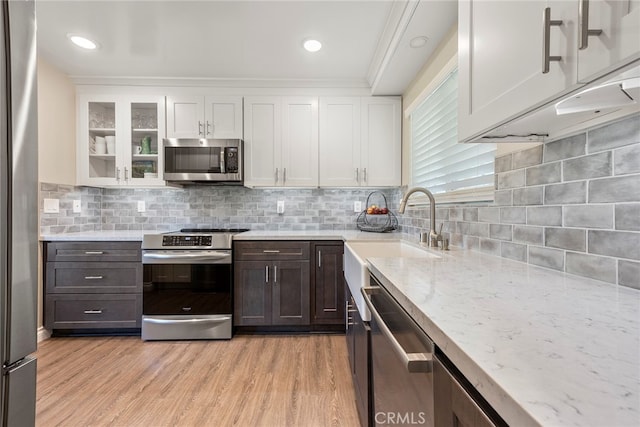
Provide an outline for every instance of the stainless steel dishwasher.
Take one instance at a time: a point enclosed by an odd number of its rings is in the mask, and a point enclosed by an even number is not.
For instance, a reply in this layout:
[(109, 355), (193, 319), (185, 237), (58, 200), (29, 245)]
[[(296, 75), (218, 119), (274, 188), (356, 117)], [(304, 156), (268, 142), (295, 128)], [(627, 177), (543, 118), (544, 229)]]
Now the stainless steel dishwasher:
[(431, 340), (375, 278), (370, 276), (370, 286), (361, 288), (365, 301), (371, 313), (371, 355), (372, 365), (373, 425), (380, 426), (418, 425), (432, 427), (434, 423), (434, 405), (433, 362), (434, 344)]

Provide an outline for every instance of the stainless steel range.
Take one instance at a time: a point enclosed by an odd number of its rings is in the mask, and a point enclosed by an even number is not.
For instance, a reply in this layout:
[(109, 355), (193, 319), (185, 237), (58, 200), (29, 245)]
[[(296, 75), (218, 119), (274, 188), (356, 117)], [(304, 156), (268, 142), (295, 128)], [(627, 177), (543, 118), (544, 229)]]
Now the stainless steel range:
[(144, 273), (142, 333), (142, 340), (221, 339), (230, 339), (232, 335), (232, 239), (234, 235), (247, 230), (235, 229), (184, 229), (179, 232), (144, 235), (142, 245), (142, 258)]

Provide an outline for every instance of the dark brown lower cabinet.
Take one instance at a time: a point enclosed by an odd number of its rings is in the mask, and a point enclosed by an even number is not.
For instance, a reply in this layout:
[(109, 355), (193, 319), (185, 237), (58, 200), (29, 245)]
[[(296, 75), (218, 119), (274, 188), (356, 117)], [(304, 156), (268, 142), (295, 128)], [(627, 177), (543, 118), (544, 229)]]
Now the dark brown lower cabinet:
[(342, 242), (319, 242), (312, 245), (315, 258), (314, 267), (312, 271), (311, 319), (313, 324), (327, 325), (329, 324), (342, 325), (345, 319), (344, 302), (345, 282), (343, 268), (343, 262), (344, 246)]
[[(435, 427), (484, 427), (507, 426), (491, 406), (479, 396), (472, 397), (472, 394), (477, 395), (476, 391), (469, 391), (462, 386), (461, 382), (468, 382), (465, 378), (460, 381), (455, 377), (462, 374), (454, 374), (455, 368), (448, 369), (447, 366), (451, 366), (451, 362), (442, 357), (436, 356), (433, 361), (434, 397), (434, 405)], [(469, 383), (468, 387), (472, 387)]]
[(309, 293), (310, 285), (309, 261), (237, 261), (234, 266), (235, 273), (234, 304), (234, 325), (239, 326), (298, 325), (309, 325), (310, 321)]
[(234, 325), (246, 331), (263, 329), (282, 331), (327, 331), (340, 332), (344, 331), (344, 304), (343, 241), (297, 241), (234, 241)]
[(142, 313), (142, 287), (143, 277), (140, 242), (106, 242), (102, 241), (84, 242), (44, 242), (44, 326), (56, 333), (106, 333), (135, 333), (140, 331)]
[(356, 404), (360, 421), (361, 427), (368, 427), (373, 425), (372, 408), (372, 398), (370, 390), (371, 372), (370, 352), (371, 346), (371, 329), (368, 323), (363, 321), (358, 311), (355, 303), (348, 287), (345, 290), (346, 302), (345, 306), (346, 310), (346, 335), (348, 354), (356, 398)]

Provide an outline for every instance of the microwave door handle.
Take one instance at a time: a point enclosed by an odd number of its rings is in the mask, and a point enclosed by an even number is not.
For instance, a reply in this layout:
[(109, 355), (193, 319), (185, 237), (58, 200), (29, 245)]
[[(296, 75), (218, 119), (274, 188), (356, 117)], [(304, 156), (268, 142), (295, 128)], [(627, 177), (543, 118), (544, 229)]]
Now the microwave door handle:
[(219, 160), (220, 172), (221, 173), (226, 173), (225, 160), (226, 153), (226, 149), (224, 148), (220, 148)]

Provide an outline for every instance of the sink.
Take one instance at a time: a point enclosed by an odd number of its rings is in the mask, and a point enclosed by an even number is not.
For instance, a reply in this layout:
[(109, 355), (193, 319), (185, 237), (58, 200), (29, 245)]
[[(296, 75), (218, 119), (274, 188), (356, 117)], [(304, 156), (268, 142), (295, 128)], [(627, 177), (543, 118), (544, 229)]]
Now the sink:
[(428, 259), (439, 258), (439, 256), (421, 248), (400, 240), (379, 240), (377, 241), (353, 241), (345, 243), (344, 260), (344, 272), (347, 283), (356, 303), (359, 313), (364, 321), (371, 321), (371, 316), (360, 291), (361, 287), (369, 285), (369, 273), (368, 269), (367, 258), (421, 258)]

